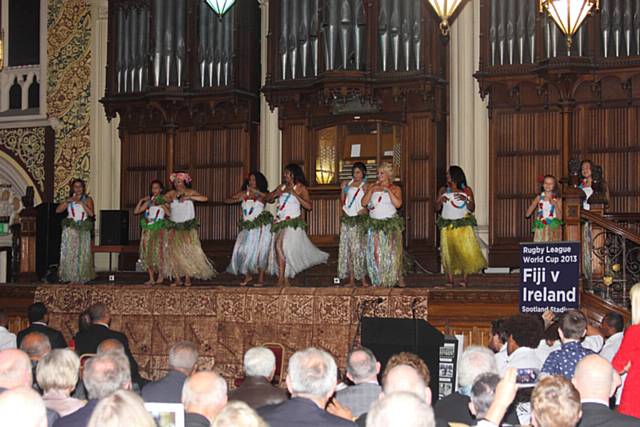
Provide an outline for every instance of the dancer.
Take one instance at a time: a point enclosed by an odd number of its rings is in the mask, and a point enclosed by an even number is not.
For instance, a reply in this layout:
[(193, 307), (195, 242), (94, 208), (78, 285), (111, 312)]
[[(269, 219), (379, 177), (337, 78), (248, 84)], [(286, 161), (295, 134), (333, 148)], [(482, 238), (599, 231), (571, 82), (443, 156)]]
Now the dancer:
[(240, 285), (244, 286), (250, 283), (252, 279), (252, 274), (258, 274), (258, 280), (256, 286), (264, 286), (264, 273), (267, 268), (271, 242), (271, 224), (273, 220), (272, 214), (264, 209), (265, 205), (265, 200), (268, 194), (268, 182), (264, 175), (257, 171), (253, 171), (243, 183), (241, 191), (224, 201), (228, 204), (241, 203), (242, 211), (242, 219), (239, 224), (239, 231), (233, 251), (231, 262), (227, 269), (229, 273), (236, 275), (243, 274), (244, 278)]
[(436, 224), (440, 230), (441, 261), (448, 280), (447, 286), (454, 287), (454, 275), (463, 274), (463, 280), (459, 286), (466, 287), (468, 280), (468, 275), (480, 271), (486, 267), (487, 263), (481, 249), (473, 228), (477, 223), (473, 213), (475, 209), (475, 199), (472, 189), (468, 186), (464, 172), (459, 166), (450, 166), (446, 176), (447, 186), (442, 188), (436, 201), (436, 209), (441, 212)]
[(188, 173), (182, 172), (174, 172), (170, 177), (173, 189), (167, 193), (166, 198), (170, 203), (170, 223), (169, 246), (173, 268), (173, 275), (175, 279), (171, 286), (181, 286), (181, 277), (184, 277), (184, 286), (191, 286), (191, 277), (203, 280), (209, 279), (215, 276), (216, 272), (211, 263), (203, 251), (197, 232), (199, 225), (195, 217), (195, 210), (193, 202), (205, 202), (209, 199), (192, 188), (192, 180)]
[[(168, 236), (166, 217), (170, 215), (170, 209), (164, 195), (165, 191), (163, 183), (158, 180), (153, 180), (150, 184), (150, 188), (149, 195), (140, 199), (134, 210), (135, 215), (143, 215), (140, 221), (142, 231), (140, 240), (139, 257), (149, 275), (149, 279), (145, 285), (160, 284), (164, 283), (164, 277), (172, 274), (168, 267), (169, 263), (167, 235)], [(153, 276), (157, 273), (157, 279)]]
[(95, 278), (94, 261), (91, 249), (92, 240), (94, 209), (94, 203), (92, 198), (86, 194), (86, 183), (80, 179), (74, 179), (70, 186), (69, 198), (57, 206), (56, 213), (67, 211), (67, 216), (62, 222), (61, 251), (60, 255), (59, 274), (61, 281), (76, 284), (83, 284)]
[(397, 210), (402, 206), (402, 193), (400, 187), (393, 184), (394, 174), (392, 163), (385, 162), (378, 167), (376, 183), (369, 186), (362, 200), (362, 206), (366, 206), (369, 211), (369, 217), (367, 223), (367, 236), (366, 261), (369, 278), (374, 286), (391, 287), (397, 285), (404, 288), (403, 267), (403, 255), (402, 232), (404, 228), (403, 219), (397, 214)]
[(343, 212), (341, 220), (338, 268), (338, 275), (341, 280), (349, 277), (349, 283), (350, 287), (355, 287), (355, 280), (361, 280), (363, 288), (369, 286), (366, 276), (366, 234), (365, 230), (367, 217), (367, 209), (362, 206), (362, 199), (367, 189), (366, 176), (366, 166), (361, 162), (356, 162), (352, 167), (352, 179), (342, 183), (341, 199)]
[(562, 202), (560, 198), (557, 180), (554, 175), (545, 175), (541, 180), (541, 193), (533, 201), (527, 210), (526, 217), (529, 219), (536, 210), (536, 217), (531, 228), (534, 234), (533, 242), (550, 242), (562, 240)]
[(285, 182), (269, 195), (269, 200), (278, 199), (276, 217), (271, 229), (273, 234), (269, 259), (269, 269), (270, 273), (278, 276), (278, 286), (289, 286), (289, 279), (304, 270), (313, 266), (327, 262), (328, 254), (315, 247), (308, 237), (305, 230), (306, 224), (301, 217), (301, 207), (307, 210), (311, 210), (312, 206), (307, 187), (307, 181), (301, 168), (296, 164), (290, 164), (285, 167), (283, 175)]

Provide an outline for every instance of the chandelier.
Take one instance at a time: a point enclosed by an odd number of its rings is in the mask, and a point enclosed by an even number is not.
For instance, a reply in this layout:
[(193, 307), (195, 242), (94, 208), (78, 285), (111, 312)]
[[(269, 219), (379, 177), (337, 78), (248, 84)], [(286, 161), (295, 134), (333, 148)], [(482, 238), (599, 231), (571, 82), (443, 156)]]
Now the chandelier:
[(567, 46), (570, 52), (572, 44), (572, 38), (590, 11), (599, 9), (599, 0), (540, 0), (540, 13), (546, 10), (549, 15), (555, 22), (566, 37), (567, 42)]
[(443, 36), (447, 36), (449, 32), (449, 20), (463, 0), (428, 0), (429, 4), (431, 5), (435, 12), (441, 20), (440, 27)]
[(235, 0), (205, 0), (208, 5), (221, 17), (235, 4)]

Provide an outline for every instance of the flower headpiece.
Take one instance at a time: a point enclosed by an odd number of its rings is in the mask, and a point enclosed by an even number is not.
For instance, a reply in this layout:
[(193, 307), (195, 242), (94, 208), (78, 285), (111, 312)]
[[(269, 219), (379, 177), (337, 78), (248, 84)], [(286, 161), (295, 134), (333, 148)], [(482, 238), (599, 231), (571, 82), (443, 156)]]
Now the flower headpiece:
[(539, 184), (543, 184), (545, 179), (545, 176), (543, 175), (538, 175), (537, 180)]
[(192, 179), (188, 173), (184, 172), (180, 172), (176, 173), (175, 172), (171, 174), (169, 178), (170, 182), (174, 183), (177, 179), (179, 179), (186, 183), (191, 183)]

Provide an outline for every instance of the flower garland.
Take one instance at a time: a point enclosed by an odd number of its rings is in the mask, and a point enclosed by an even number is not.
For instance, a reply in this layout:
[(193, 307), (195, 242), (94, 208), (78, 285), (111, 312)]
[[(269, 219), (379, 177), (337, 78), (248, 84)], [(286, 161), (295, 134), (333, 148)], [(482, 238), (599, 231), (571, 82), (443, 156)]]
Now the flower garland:
[(197, 219), (194, 218), (187, 221), (179, 223), (174, 222), (170, 220), (167, 221), (167, 228), (178, 231), (186, 231), (193, 230), (199, 228), (199, 223)]
[(367, 215), (358, 215), (352, 216), (346, 215), (342, 215), (340, 220), (342, 225), (343, 224), (350, 227), (358, 226), (364, 228), (366, 228), (368, 217)]
[(291, 228), (295, 229), (299, 228), (302, 229), (306, 229), (307, 225), (305, 221), (301, 217), (291, 218), (285, 218), (287, 219), (277, 222), (273, 222), (271, 229), (272, 233), (276, 234), (286, 228)]
[(542, 219), (536, 218), (538, 219), (535, 219), (532, 225), (532, 231), (542, 229), (546, 226), (550, 227), (552, 229), (556, 229), (564, 224), (561, 220), (557, 218)]
[[(540, 196), (539, 195), (540, 200), (538, 206), (537, 219), (545, 223), (549, 220), (548, 219), (544, 217), (544, 209), (545, 197), (545, 192), (542, 192)], [(551, 205), (550, 210), (548, 218), (551, 219), (556, 219), (555, 212), (556, 207), (551, 202), (547, 202)], [(553, 200), (555, 200), (555, 197), (553, 197)]]
[(351, 209), (358, 196), (362, 189), (362, 184), (359, 184), (361, 185), (357, 187), (357, 191), (356, 192), (351, 200), (348, 205), (348, 209)]
[(141, 218), (140, 222), (140, 226), (142, 230), (150, 231), (154, 231), (169, 227), (166, 220), (162, 218), (160, 219), (156, 219), (152, 222), (148, 222), (146, 218)]
[(269, 211), (264, 211), (258, 215), (255, 219), (245, 221), (241, 219), (238, 223), (238, 228), (241, 230), (250, 230), (255, 229), (271, 224), (273, 221), (273, 216)]
[(465, 217), (457, 219), (446, 219), (441, 216), (438, 217), (436, 224), (439, 229), (452, 229), (469, 226), (473, 227), (477, 226), (477, 221), (474, 215), (469, 212)]
[(69, 227), (79, 231), (92, 231), (94, 227), (93, 220), (91, 219), (85, 219), (80, 221), (76, 221), (71, 218), (66, 218), (62, 220), (62, 227), (65, 228)]
[(386, 219), (375, 219), (370, 217), (366, 219), (365, 227), (370, 231), (378, 232), (382, 232), (388, 234), (395, 232), (400, 232), (404, 230), (405, 226), (403, 218), (397, 215), (391, 217)]

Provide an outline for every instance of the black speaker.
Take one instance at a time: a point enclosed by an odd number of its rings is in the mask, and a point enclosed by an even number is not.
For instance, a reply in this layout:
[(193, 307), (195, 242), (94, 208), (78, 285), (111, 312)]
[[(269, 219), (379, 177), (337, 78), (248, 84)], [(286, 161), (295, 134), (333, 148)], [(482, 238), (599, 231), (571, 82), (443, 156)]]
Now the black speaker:
[(444, 336), (441, 332), (424, 320), (419, 319), (380, 318), (369, 317), (362, 319), (361, 340), (362, 345), (372, 350), (379, 362), (384, 366), (392, 355), (402, 352), (413, 352), (422, 358), (428, 366), (431, 378), (430, 385), (433, 401), (437, 400), (439, 389), (439, 350), (444, 342)]
[(100, 210), (100, 217), (101, 222), (100, 227), (100, 245), (128, 245), (129, 243), (128, 233), (129, 225), (129, 213), (125, 210)]
[(58, 215), (55, 211), (58, 204), (52, 203), (42, 203), (36, 207), (36, 272), (39, 279), (53, 282), (57, 282), (57, 273), (60, 257), (61, 235), (62, 230), (61, 223), (65, 216), (64, 212)]

